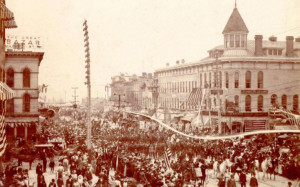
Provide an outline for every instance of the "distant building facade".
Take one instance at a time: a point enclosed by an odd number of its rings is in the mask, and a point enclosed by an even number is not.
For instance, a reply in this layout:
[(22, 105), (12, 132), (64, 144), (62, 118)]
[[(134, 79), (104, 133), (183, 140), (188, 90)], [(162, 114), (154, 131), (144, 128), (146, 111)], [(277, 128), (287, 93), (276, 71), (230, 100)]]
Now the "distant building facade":
[(112, 77), (112, 81), (110, 85), (111, 93), (110, 99), (113, 103), (114, 101), (114, 106), (118, 107), (122, 107), (129, 106), (134, 110), (140, 110), (148, 108), (152, 105), (153, 101), (152, 100), (152, 92), (147, 88), (152, 84), (151, 82), (153, 78), (151, 72), (150, 74), (144, 73), (143, 72), (142, 76), (131, 75), (131, 76), (123, 74), (122, 74)]

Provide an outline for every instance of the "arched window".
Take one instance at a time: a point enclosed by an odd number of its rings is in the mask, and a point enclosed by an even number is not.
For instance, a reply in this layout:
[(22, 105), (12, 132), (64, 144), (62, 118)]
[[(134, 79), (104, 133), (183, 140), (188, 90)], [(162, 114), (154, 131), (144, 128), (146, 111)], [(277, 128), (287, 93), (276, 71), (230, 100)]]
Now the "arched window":
[(30, 87), (30, 70), (27, 68), (26, 67), (23, 71), (23, 87)]
[(12, 98), (13, 99), (9, 99), (7, 102), (7, 111), (6, 109), (7, 113), (13, 113), (14, 111), (14, 99)]
[(239, 104), (239, 96), (237, 95), (236, 94), (234, 98), (235, 104), (234, 102), (235, 106), (237, 106), (238, 108)]
[(5, 82), (5, 72), (0, 66), (0, 82)]
[(207, 78), (207, 74), (205, 73), (204, 73), (204, 88), (208, 88)]
[(7, 80), (6, 81), (8, 82), (6, 82), (9, 87), (13, 88), (14, 86), (14, 70), (11, 68), (10, 67), (7, 71)]
[(235, 88), (238, 88), (239, 86), (239, 72), (235, 72), (234, 79), (235, 81), (234, 82)]
[(245, 104), (245, 111), (251, 112), (251, 96), (249, 95), (247, 95), (245, 101), (246, 101)]
[(222, 88), (222, 72), (220, 70), (219, 75), (219, 87)]
[(286, 95), (282, 95), (281, 102), (283, 108), (287, 109), (287, 96)]
[(201, 89), (203, 84), (202, 79), (202, 74), (200, 72), (200, 79), (199, 83), (200, 82), (199, 86)]
[(299, 100), (298, 95), (294, 95), (293, 98), (293, 110), (296, 111), (298, 110), (299, 104)]
[(257, 110), (259, 111), (263, 111), (263, 96), (261, 95), (258, 96), (257, 105)]
[(225, 72), (225, 84), (226, 88), (229, 88), (229, 76), (228, 72)]
[[(2, 100), (0, 100), (0, 113), (2, 114), (4, 112), (5, 108), (5, 104), (7, 103)], [(4, 98), (4, 93), (0, 93), (1, 94), (1, 98)]]
[(271, 102), (272, 106), (276, 106), (277, 104), (277, 95), (275, 94), (274, 93), (271, 97)]
[(251, 88), (251, 73), (252, 72), (248, 71), (247, 70), (245, 78), (246, 88)]
[(209, 72), (209, 88), (211, 88), (211, 83), (212, 85), (211, 78), (211, 72)]
[(24, 94), (23, 99), (23, 112), (30, 112), (30, 95), (28, 94)]
[(213, 81), (215, 89), (217, 86), (217, 72), (214, 72), (214, 81)]
[(258, 73), (258, 88), (263, 88), (263, 73), (264, 72), (260, 71)]

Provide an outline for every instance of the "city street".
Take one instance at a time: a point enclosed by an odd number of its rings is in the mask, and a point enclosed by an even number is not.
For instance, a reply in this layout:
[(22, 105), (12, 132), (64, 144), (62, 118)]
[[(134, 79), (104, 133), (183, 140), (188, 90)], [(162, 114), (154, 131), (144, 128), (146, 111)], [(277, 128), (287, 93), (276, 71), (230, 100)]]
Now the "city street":
[[(259, 184), (259, 187), (276, 187), (280, 186), (282, 187), (287, 186), (287, 182), (290, 181), (285, 178), (280, 176), (276, 176), (276, 180), (272, 180), (266, 179), (264, 180), (260, 179), (258, 180)], [(32, 170), (29, 170), (29, 179), (30, 183), (36, 183), (36, 177), (37, 177), (35, 169), (36, 166), (38, 161), (35, 161), (32, 166)], [(56, 178), (56, 173), (53, 173), (51, 172), (49, 166), (47, 169), (47, 172), (45, 173), (44, 174), (47, 184), (49, 184), (51, 180)], [(218, 182), (218, 180), (214, 177), (210, 175), (206, 182), (206, 187), (213, 187), (217, 186)], [(98, 182), (98, 177), (94, 175), (93, 176), (93, 184), (96, 184), (97, 180)], [(22, 165), (24, 169), (29, 169), (29, 167), (28, 163), (23, 163), (23, 165)], [(295, 182), (297, 181), (293, 182), (293, 186), (297, 186), (296, 187), (300, 185), (300, 182)], [(249, 186), (250, 176), (251, 175), (247, 175), (247, 182), (248, 180), (247, 186)], [(260, 171), (260, 176), (264, 175), (261, 172)], [(66, 180), (67, 177), (65, 175), (64, 179)], [(213, 171), (211, 170), (207, 172), (209, 173)], [(58, 161), (56, 158), (56, 162)]]

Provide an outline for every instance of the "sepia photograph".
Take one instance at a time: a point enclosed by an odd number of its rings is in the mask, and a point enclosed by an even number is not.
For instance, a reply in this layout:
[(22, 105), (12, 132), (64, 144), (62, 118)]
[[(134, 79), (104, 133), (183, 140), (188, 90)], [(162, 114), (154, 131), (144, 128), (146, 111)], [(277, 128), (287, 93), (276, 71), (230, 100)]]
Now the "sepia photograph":
[(0, 115), (0, 187), (198, 187), (300, 187), (300, 0), (87, 0), (0, 0)]

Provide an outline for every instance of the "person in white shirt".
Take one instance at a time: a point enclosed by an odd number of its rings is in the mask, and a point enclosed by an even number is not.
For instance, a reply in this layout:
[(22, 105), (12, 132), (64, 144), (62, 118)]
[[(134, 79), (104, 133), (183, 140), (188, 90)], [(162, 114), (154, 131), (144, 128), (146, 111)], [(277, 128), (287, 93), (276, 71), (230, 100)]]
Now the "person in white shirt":
[(113, 167), (112, 167), (109, 172), (109, 174), (108, 178), (110, 186), (114, 187), (117, 186), (121, 186), (121, 185), (120, 181), (115, 179), (115, 171)]

